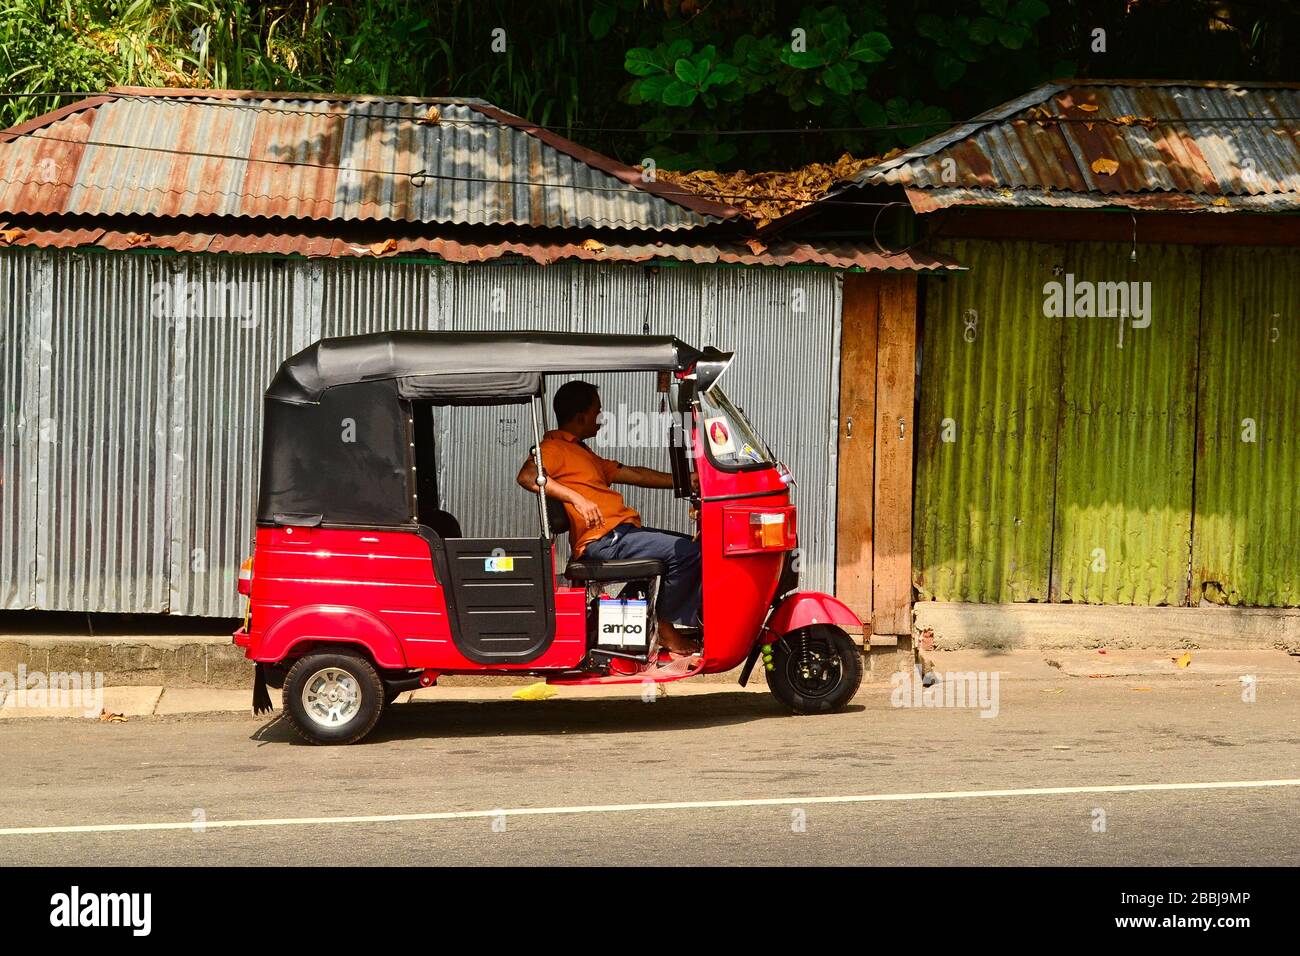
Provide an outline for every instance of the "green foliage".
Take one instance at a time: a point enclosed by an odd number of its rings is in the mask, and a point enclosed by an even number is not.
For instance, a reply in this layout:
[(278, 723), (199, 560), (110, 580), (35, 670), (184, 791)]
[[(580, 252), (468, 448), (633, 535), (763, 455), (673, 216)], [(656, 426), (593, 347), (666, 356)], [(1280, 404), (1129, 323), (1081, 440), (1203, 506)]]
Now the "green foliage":
[[(1099, 75), (1285, 79), (1296, 61), (1297, 14), (1290, 0), (1052, 0), (984, 0), (804, 0), (802, 5), (772, 0), (354, 0), (0, 0), (0, 95), (0, 126), (11, 125), (70, 101), (58, 91), (95, 92), (112, 85), (215, 87), (263, 90), (481, 97), (632, 163), (651, 156), (660, 167), (776, 168), (835, 158), (845, 150), (862, 157), (907, 145), (1049, 79), (1088, 69), (1089, 30), (1102, 24), (1110, 30), (1110, 50), (1091, 67)], [(727, 129), (846, 129), (802, 135), (726, 134)]]

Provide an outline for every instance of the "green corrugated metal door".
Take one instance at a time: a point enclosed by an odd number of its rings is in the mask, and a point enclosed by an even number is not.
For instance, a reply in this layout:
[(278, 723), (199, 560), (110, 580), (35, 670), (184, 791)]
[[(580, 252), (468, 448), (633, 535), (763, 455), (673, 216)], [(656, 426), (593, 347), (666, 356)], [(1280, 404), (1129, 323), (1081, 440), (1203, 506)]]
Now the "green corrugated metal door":
[(1203, 320), (1199, 450), (1193, 559), (1193, 600), (1263, 606), (1300, 606), (1300, 343), (1300, 251), (1292, 249), (1218, 248), (1206, 251)]
[[(1051, 600), (1067, 602), (1146, 605), (1183, 604), (1186, 600), (1191, 540), (1201, 251), (1193, 246), (1142, 246), (1138, 262), (1129, 262), (1130, 246), (1110, 243), (1071, 243), (1060, 270), (1073, 279), (1079, 316), (1059, 318), (1064, 327), (1061, 386), (1063, 402), (1058, 444)], [(1144, 317), (1135, 315), (1140, 301), (1146, 304)], [(1125, 294), (1142, 296), (1125, 304)], [(1092, 308), (1081, 297), (1091, 294)]]
[(1061, 322), (1042, 317), (1042, 288), (1063, 254), (1060, 247), (1026, 242), (953, 241), (938, 247), (972, 269), (967, 275), (927, 283), (923, 343), (914, 536), (914, 576), (921, 600), (989, 602), (1046, 601), (1049, 583), (1055, 434), (1057, 425)]

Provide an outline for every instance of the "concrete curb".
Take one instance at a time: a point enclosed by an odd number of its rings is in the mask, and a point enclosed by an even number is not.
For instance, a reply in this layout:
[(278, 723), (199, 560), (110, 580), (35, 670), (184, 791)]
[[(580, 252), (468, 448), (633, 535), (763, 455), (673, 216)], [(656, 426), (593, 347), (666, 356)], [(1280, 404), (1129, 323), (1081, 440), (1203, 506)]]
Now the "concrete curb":
[[(949, 675), (996, 671), (1003, 681), (1085, 687), (1139, 684), (1134, 689), (1239, 685), (1246, 676), (1262, 687), (1279, 682), (1300, 682), (1300, 658), (1276, 650), (1194, 651), (1188, 666), (1180, 667), (1176, 661), (1184, 654), (1179, 648), (1160, 651), (1083, 651), (1059, 652), (980, 650), (922, 652), (925, 671), (934, 671), (943, 680)], [(238, 688), (133, 686), (104, 686), (103, 710), (129, 718), (213, 714), (251, 714), (251, 688), (247, 685)], [(489, 684), (447, 684), (402, 694), (397, 702), (506, 702), (521, 685), (537, 683), (533, 678), (486, 679)], [(768, 689), (760, 678), (741, 689), (732, 677), (730, 681), (696, 679), (660, 685), (660, 697), (687, 697), (737, 693), (766, 694)], [(639, 699), (644, 691), (640, 684), (557, 686), (552, 700)], [(97, 718), (79, 707), (21, 708), (11, 699), (0, 701), (0, 720)], [(893, 676), (881, 668), (867, 675), (862, 691), (889, 691)], [(520, 706), (537, 705), (545, 701), (516, 701)], [(271, 693), (278, 713), (281, 695)]]
[(1057, 604), (1014, 604), (992, 605), (940, 602), (917, 602), (914, 606), (916, 629), (923, 634), (931, 631), (934, 650), (1001, 649), (1024, 650), (1079, 650), (1104, 647), (1113, 649), (1168, 648), (1231, 650), (1266, 649), (1300, 651), (1300, 609), (1217, 607), (1133, 607)]

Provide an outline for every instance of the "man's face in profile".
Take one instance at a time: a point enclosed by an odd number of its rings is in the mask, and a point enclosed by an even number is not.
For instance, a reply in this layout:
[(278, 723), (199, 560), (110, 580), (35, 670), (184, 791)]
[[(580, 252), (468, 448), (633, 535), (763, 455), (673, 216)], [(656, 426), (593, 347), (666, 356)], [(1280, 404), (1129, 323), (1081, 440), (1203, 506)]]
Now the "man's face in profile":
[(589, 408), (575, 419), (574, 424), (578, 430), (574, 434), (582, 441), (595, 437), (599, 430), (602, 411), (601, 398), (597, 395)]

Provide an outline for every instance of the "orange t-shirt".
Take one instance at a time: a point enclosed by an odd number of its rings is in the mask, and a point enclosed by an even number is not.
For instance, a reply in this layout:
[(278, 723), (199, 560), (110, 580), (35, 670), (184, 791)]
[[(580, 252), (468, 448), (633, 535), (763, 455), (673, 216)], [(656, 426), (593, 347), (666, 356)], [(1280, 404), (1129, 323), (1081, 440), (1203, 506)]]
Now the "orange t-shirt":
[(578, 441), (574, 435), (555, 428), (545, 433), (541, 446), (543, 466), (547, 476), (592, 501), (600, 509), (602, 520), (598, 526), (587, 529), (585, 520), (565, 501), (564, 506), (569, 519), (571, 544), (575, 556), (579, 556), (588, 544), (604, 536), (620, 524), (627, 523), (641, 526), (640, 515), (625, 503), (621, 494), (610, 487), (610, 481), (621, 466), (619, 462), (602, 458)]

